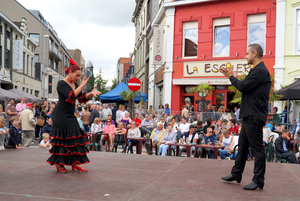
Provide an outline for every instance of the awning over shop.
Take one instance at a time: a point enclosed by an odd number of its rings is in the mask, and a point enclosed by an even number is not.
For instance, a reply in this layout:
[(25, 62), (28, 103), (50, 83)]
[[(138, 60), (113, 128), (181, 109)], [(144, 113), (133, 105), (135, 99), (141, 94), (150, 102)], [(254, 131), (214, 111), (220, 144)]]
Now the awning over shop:
[(225, 78), (188, 78), (184, 79), (173, 79), (173, 84), (176, 85), (198, 85), (202, 83), (207, 83), (213, 85), (231, 85), (231, 83), (229, 79)]
[(27, 102), (42, 102), (42, 99), (41, 99), (37, 97), (22, 91), (15, 89), (11, 89), (7, 91), (17, 94), (21, 96), (21, 98), (24, 97), (27, 99)]
[(23, 96), (17, 93), (9, 91), (10, 90), (7, 90), (0, 88), (0, 100), (3, 101), (8, 101), (12, 98), (13, 98), (17, 101), (21, 101), (21, 100)]

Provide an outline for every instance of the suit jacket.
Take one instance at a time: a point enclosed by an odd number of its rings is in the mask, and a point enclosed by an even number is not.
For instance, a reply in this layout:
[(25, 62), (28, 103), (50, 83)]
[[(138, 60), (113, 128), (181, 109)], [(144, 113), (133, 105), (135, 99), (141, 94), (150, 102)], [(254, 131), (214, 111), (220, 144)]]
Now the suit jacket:
[(90, 124), (91, 125), (96, 117), (100, 117), (100, 115), (98, 111), (96, 110), (92, 110), (90, 117), (89, 125)]
[[(165, 131), (167, 130), (163, 129), (158, 133), (157, 138), (157, 142), (160, 142), (161, 144), (164, 134), (167, 132)], [(151, 136), (149, 137), (153, 140), (151, 141), (154, 141), (154, 139), (156, 132), (157, 129), (155, 128), (152, 132)]]
[(268, 110), (269, 96), (271, 85), (271, 80), (270, 73), (262, 61), (257, 66), (251, 69), (249, 73), (244, 80), (241, 81), (233, 76), (230, 77), (231, 84), (237, 88), (238, 90), (242, 92), (242, 98), (239, 119), (244, 118), (250, 116), (254, 116), (260, 119), (265, 123), (267, 119), (268, 115)]
[(33, 130), (35, 129), (35, 125), (36, 125), (34, 118), (33, 112), (29, 109), (24, 109), (20, 114), (20, 122), (22, 126), (22, 130), (28, 131)]
[[(285, 151), (283, 148), (283, 142), (284, 140), (281, 136), (279, 137), (275, 140), (275, 144), (276, 156), (277, 158), (281, 158), (281, 156), (283, 153), (287, 153), (290, 151)], [(290, 140), (287, 140), (286, 143), (286, 148), (289, 149), (290, 149), (291, 145)]]

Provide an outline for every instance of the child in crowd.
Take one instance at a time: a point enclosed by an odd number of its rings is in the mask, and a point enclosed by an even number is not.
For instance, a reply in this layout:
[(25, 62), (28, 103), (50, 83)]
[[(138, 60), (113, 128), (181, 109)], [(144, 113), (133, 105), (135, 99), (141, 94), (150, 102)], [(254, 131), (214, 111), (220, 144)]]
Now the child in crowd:
[(48, 133), (44, 133), (42, 134), (43, 140), (40, 142), (39, 147), (44, 148), (49, 147), (50, 148), (53, 146), (50, 144), (49, 135)]
[(4, 143), (5, 135), (9, 134), (8, 133), (8, 128), (7, 130), (5, 119), (2, 117), (0, 117), (0, 150), (4, 150)]
[(8, 141), (7, 148), (14, 148), (21, 149), (22, 140), (21, 133), (20, 129), (18, 128), (19, 122), (19, 117), (17, 116), (13, 116), (12, 118), (11, 116), (10, 122), (12, 125), (9, 130), (9, 136), (10, 136)]
[(79, 127), (83, 129), (83, 122), (80, 118), (79, 113), (79, 111), (75, 111), (77, 112), (74, 112), (75, 117), (76, 116), (79, 126)]

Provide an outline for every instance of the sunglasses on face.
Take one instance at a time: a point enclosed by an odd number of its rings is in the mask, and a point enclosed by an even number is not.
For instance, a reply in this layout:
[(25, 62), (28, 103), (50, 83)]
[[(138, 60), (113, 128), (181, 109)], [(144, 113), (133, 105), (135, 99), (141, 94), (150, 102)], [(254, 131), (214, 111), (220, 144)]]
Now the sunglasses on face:
[(212, 133), (212, 131), (208, 131), (208, 133)]
[(110, 122), (112, 121), (108, 121), (106, 122)]

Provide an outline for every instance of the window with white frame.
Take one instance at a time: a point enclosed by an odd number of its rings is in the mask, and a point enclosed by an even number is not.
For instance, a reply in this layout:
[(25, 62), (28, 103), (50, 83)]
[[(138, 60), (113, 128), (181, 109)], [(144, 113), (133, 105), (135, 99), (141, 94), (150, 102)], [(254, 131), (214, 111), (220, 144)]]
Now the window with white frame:
[(266, 45), (266, 14), (256, 14), (254, 15), (248, 15), (248, 22), (247, 37), (247, 41), (248, 45), (255, 43), (260, 45), (265, 53)]
[(295, 49), (297, 54), (300, 54), (300, 8), (299, 8), (297, 9), (296, 10), (296, 47)]
[(220, 18), (218, 19), (214, 19), (213, 24), (214, 29), (213, 42), (214, 40), (213, 49), (213, 55), (217, 57), (225, 56), (229, 56), (230, 52), (230, 18)]
[(198, 21), (194, 21), (192, 22), (184, 22), (183, 25), (183, 57), (197, 57), (198, 45)]

